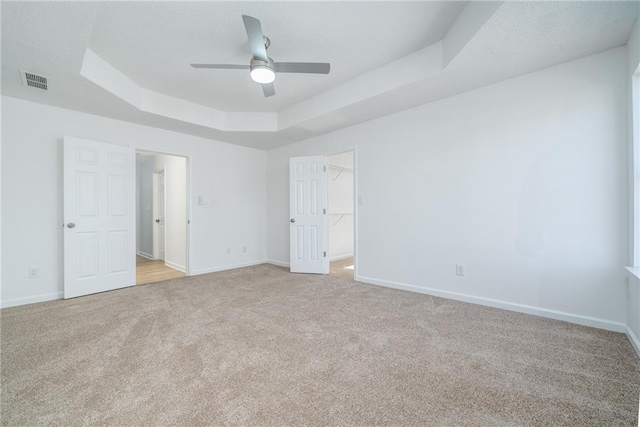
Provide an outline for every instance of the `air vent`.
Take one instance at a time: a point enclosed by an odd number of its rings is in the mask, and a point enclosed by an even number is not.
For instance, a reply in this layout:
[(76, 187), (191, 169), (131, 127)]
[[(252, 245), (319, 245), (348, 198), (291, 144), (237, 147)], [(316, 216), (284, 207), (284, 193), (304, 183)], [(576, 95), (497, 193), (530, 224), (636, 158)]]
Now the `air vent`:
[(24, 85), (26, 86), (44, 90), (48, 90), (48, 81), (47, 77), (42, 76), (27, 72), (22, 71), (22, 80)]

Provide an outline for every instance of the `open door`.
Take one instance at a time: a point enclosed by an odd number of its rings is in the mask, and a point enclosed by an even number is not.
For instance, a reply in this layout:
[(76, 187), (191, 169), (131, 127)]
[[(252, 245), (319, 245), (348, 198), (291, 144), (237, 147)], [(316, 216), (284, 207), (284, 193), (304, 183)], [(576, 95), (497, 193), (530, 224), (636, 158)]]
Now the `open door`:
[(327, 256), (328, 244), (328, 221), (326, 213), (326, 190), (327, 186), (325, 156), (310, 156), (308, 157), (295, 157), (290, 159), (290, 271), (294, 273), (306, 273), (325, 274), (329, 272), (329, 260)]
[(64, 298), (70, 298), (135, 285), (135, 257), (136, 253), (135, 230), (135, 154), (133, 148), (69, 137), (64, 138), (64, 176), (63, 180), (64, 202)]
[(154, 209), (153, 213), (154, 217), (153, 246), (153, 257), (157, 260), (165, 260), (165, 170), (160, 171), (162, 172), (154, 173), (153, 192), (153, 201)]

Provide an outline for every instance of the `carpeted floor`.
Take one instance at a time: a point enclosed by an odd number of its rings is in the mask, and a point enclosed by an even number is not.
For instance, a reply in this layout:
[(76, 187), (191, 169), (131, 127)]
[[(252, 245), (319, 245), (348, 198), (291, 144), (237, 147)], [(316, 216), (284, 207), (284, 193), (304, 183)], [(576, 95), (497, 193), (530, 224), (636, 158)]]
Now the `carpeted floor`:
[(202, 425), (206, 424), (263, 425), (636, 425), (640, 387), (640, 363), (625, 335), (505, 311), (357, 283), (337, 277), (289, 274), (284, 268), (265, 265), (142, 286), (69, 300), (1, 310), (2, 425)]

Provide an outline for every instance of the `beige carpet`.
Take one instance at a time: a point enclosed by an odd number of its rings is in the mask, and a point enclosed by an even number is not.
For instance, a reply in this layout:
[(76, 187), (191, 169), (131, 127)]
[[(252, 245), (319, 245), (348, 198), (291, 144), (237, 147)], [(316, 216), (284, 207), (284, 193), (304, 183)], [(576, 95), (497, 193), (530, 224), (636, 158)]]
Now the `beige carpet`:
[(640, 387), (640, 364), (624, 335), (484, 307), (367, 285), (331, 276), (292, 275), (282, 268), (266, 265), (130, 288), (66, 301), (57, 301), (1, 310), (2, 390), (2, 425), (203, 425), (207, 424), (264, 425), (636, 425)]

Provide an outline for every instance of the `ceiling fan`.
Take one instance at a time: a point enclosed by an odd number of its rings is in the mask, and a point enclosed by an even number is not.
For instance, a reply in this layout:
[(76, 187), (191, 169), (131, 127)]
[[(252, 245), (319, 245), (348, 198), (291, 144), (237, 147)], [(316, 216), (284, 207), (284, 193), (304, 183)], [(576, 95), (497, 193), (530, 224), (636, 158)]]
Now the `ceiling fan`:
[(242, 15), (249, 42), (252, 57), (249, 65), (221, 64), (191, 64), (192, 68), (215, 69), (249, 69), (252, 80), (262, 85), (264, 96), (269, 97), (275, 95), (275, 91), (273, 83), (276, 73), (299, 73), (328, 74), (330, 70), (330, 63), (278, 62), (274, 62), (267, 54), (267, 49), (270, 45), (270, 39), (263, 35), (260, 21), (254, 17)]

